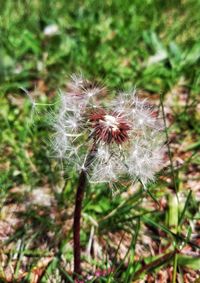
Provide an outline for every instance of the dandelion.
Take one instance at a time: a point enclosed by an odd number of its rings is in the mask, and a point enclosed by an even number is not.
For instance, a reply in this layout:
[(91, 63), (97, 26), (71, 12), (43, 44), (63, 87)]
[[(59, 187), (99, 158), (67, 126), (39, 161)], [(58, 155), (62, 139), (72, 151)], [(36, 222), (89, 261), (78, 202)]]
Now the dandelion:
[(121, 93), (112, 101), (102, 103), (102, 98), (107, 92), (106, 88), (90, 82), (81, 76), (73, 75), (71, 80), (68, 84), (66, 93), (61, 93), (61, 100), (60, 107), (56, 115), (54, 125), (55, 134), (53, 141), (54, 149), (57, 156), (68, 161), (69, 163), (78, 167), (80, 171), (79, 185), (77, 191), (74, 218), (74, 267), (75, 274), (81, 275), (80, 256), (80, 227), (81, 207), (87, 178), (91, 182), (106, 182), (112, 184), (119, 182), (124, 178), (134, 182), (139, 179), (145, 189), (149, 182), (154, 180), (156, 172), (161, 168), (163, 156), (163, 130), (162, 121), (159, 117), (157, 109), (150, 105), (147, 100), (143, 100), (138, 97), (136, 90), (129, 93)]
[[(162, 121), (158, 116), (157, 110), (148, 103), (147, 100), (142, 100), (137, 97), (136, 91), (129, 93), (122, 93), (113, 101), (106, 103), (102, 106), (98, 99), (107, 89), (98, 87), (82, 77), (74, 75), (68, 85), (67, 93), (61, 94), (61, 101), (59, 110), (55, 118), (55, 122), (53, 126), (55, 132), (54, 136), (53, 147), (57, 156), (68, 160), (69, 163), (78, 165), (80, 169), (86, 169), (85, 162), (86, 160), (85, 155), (95, 148), (95, 153), (86, 172), (90, 181), (97, 181), (95, 176), (98, 176), (98, 182), (118, 182), (124, 173), (132, 180), (139, 179), (145, 185), (150, 181), (154, 180), (154, 175), (159, 169), (162, 163), (163, 149), (163, 137), (162, 132), (163, 128)], [(109, 174), (103, 174), (105, 167), (109, 168)], [(109, 175), (111, 178), (105, 177)]]

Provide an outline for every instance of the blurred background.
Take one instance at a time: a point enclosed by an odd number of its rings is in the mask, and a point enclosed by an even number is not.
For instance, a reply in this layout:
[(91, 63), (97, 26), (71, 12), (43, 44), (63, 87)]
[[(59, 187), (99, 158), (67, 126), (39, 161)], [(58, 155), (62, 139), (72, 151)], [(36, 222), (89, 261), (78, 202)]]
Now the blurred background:
[[(114, 196), (112, 192), (106, 185), (89, 186), (85, 197), (81, 240), (82, 244), (85, 282), (199, 282), (200, 274), (199, 234), (200, 226), (199, 200), (200, 196), (199, 150), (200, 146), (199, 136), (200, 108), (199, 100), (200, 84), (200, 0), (194, 0), (147, 0), (63, 1), (27, 0), (20, 1), (0, 0), (0, 182), (0, 282), (73, 282), (71, 275), (73, 270), (72, 233), (72, 221), (74, 196), (77, 180), (76, 173), (51, 156), (49, 137), (51, 133), (49, 118), (54, 106), (59, 89), (64, 90), (71, 74), (82, 73), (86, 78), (105, 83), (112, 90), (129, 90), (135, 87), (143, 90), (143, 96), (162, 108), (167, 125), (166, 134), (168, 141), (168, 157), (164, 168), (158, 176), (157, 182), (149, 186), (154, 199), (144, 193), (139, 185), (129, 187)], [(29, 92), (29, 98), (23, 88)]]

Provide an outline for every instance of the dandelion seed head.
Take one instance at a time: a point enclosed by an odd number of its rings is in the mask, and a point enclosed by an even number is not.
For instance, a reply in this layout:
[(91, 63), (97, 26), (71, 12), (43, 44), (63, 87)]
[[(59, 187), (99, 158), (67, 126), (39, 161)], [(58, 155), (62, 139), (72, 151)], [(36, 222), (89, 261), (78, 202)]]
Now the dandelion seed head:
[[(98, 98), (102, 96), (107, 90), (85, 79), (81, 76), (73, 75), (71, 81), (67, 84), (67, 93), (61, 93), (60, 100), (60, 106), (56, 115), (53, 127), (55, 132), (54, 137), (53, 146), (57, 156), (67, 160), (69, 163), (73, 163), (80, 170), (89, 170), (88, 174), (90, 182), (104, 182), (113, 183), (118, 181), (125, 176), (134, 182), (137, 179), (146, 186), (147, 182), (155, 180), (155, 173), (161, 168), (163, 160), (163, 145), (164, 141), (162, 133), (163, 129), (162, 121), (156, 108), (151, 105), (146, 99), (140, 99), (137, 94), (136, 90), (129, 93), (125, 93), (121, 92), (113, 101), (103, 104)], [(85, 163), (85, 157), (94, 146), (96, 148), (93, 153), (93, 157), (89, 167)]]

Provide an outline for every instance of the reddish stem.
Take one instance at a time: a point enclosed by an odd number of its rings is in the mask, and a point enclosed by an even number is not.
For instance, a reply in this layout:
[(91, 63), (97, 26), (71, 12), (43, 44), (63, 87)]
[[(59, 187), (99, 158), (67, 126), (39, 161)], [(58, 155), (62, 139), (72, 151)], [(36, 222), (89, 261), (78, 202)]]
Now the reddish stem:
[(74, 251), (74, 277), (75, 279), (81, 276), (81, 256), (80, 235), (80, 227), (81, 215), (83, 196), (84, 198), (84, 193), (87, 181), (87, 171), (95, 156), (97, 148), (95, 142), (91, 150), (87, 156), (84, 164), (84, 168), (81, 172), (79, 178), (77, 190), (76, 194), (75, 205), (74, 217), (73, 230)]
[(74, 219), (73, 234), (74, 232), (73, 238), (74, 236), (74, 268), (75, 278), (77, 275), (81, 275), (81, 261), (80, 254), (81, 256), (80, 237), (80, 227), (81, 213), (82, 203), (84, 195), (85, 188), (87, 179), (86, 173), (83, 169), (80, 174), (77, 191), (76, 196), (75, 204)]

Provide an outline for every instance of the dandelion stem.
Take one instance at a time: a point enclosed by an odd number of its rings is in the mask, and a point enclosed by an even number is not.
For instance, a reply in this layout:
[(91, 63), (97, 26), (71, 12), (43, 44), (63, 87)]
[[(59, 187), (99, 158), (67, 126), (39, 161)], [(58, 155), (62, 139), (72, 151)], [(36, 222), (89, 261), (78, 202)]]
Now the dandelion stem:
[(83, 170), (82, 170), (79, 177), (79, 181), (77, 190), (75, 204), (74, 219), (73, 234), (74, 232), (73, 238), (74, 236), (74, 268), (75, 278), (77, 275), (81, 275), (81, 264), (80, 253), (81, 255), (80, 246), (80, 225), (81, 213), (82, 203), (84, 195), (85, 188), (87, 179), (86, 172)]
[(87, 156), (79, 177), (78, 185), (76, 194), (75, 205), (74, 218), (73, 231), (74, 251), (74, 278), (81, 276), (81, 256), (80, 235), (80, 223), (81, 217), (82, 203), (87, 182), (87, 171), (89, 168), (95, 156), (97, 148), (97, 146), (94, 142), (94, 144)]

